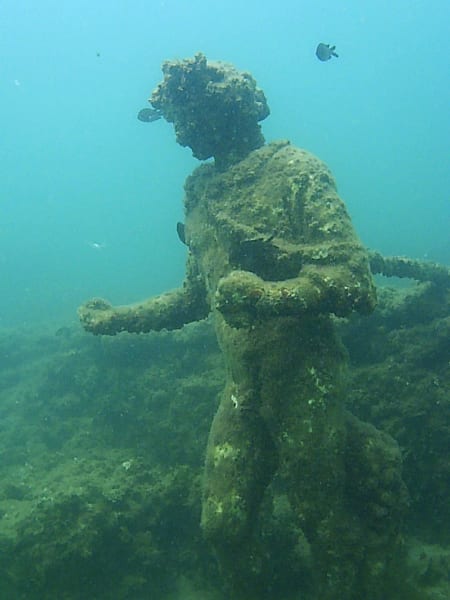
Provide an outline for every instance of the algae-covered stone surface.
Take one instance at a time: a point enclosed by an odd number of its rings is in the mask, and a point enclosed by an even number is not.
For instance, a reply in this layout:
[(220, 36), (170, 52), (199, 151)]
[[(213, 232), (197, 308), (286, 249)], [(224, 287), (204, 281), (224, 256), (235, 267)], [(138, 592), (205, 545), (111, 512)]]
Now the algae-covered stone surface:
[[(0, 597), (21, 600), (94, 599), (224, 600), (215, 561), (200, 532), (201, 480), (207, 436), (226, 374), (210, 323), (204, 322), (177, 331), (138, 335), (122, 334), (112, 338), (91, 337), (72, 326), (55, 331), (2, 331), (0, 342)], [(409, 571), (402, 588), (398, 581), (388, 582), (386, 599), (443, 600), (449, 596), (450, 538), (449, 490), (450, 390), (450, 317), (448, 292), (427, 283), (404, 288), (378, 287), (379, 305), (371, 317), (339, 319), (339, 326), (349, 357), (347, 407), (357, 416), (392, 436), (399, 443), (410, 503), (402, 528)], [(272, 596), (285, 600), (315, 597), (307, 594), (309, 547), (301, 532), (293, 530), (291, 510), (281, 488), (266, 495), (264, 533), (272, 546)], [(276, 576), (285, 562), (300, 564), (295, 581), (282, 581)], [(297, 540), (296, 555), (284, 552), (290, 538)], [(367, 485), (364, 490), (370, 510), (378, 510)]]
[(220, 358), (208, 326), (203, 324), (174, 335), (120, 336), (113, 339), (91, 338), (77, 330), (63, 328), (57, 332), (5, 332), (0, 335), (0, 597), (9, 599), (172, 598), (180, 585), (186, 597), (193, 597), (196, 582), (182, 582), (182, 572), (194, 573), (198, 579), (204, 569), (213, 574), (214, 568), (199, 535), (200, 481), (204, 445), (223, 376)]
[(401, 447), (403, 459), (403, 474), (409, 490), (410, 502), (408, 521), (412, 531), (432, 542), (450, 543), (450, 453), (450, 326), (449, 291), (434, 284), (425, 283), (402, 289), (382, 288), (380, 294), (380, 306), (374, 315), (368, 320), (352, 319), (344, 328), (344, 339), (349, 349), (352, 362), (350, 393), (348, 405), (352, 412), (391, 434)]

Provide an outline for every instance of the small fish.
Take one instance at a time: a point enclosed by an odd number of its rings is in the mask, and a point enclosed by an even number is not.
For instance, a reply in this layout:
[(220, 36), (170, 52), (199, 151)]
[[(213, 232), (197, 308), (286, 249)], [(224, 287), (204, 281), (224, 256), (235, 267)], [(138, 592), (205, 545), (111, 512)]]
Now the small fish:
[(87, 242), (88, 246), (95, 250), (101, 250), (105, 248), (106, 248), (106, 244), (104, 243), (93, 241), (89, 241), (91, 242)]
[(152, 122), (157, 120), (161, 118), (162, 114), (160, 110), (149, 108), (146, 108), (142, 109), (138, 112), (137, 117), (140, 121), (145, 122)]
[(334, 56), (334, 57), (338, 57), (338, 55), (335, 51), (336, 45), (330, 46), (329, 44), (319, 43), (316, 49), (316, 54), (317, 58), (321, 61), (326, 61), (330, 59)]
[(186, 241), (185, 232), (185, 226), (183, 223), (179, 222), (177, 222), (176, 229), (178, 236), (180, 240), (183, 244), (187, 245)]

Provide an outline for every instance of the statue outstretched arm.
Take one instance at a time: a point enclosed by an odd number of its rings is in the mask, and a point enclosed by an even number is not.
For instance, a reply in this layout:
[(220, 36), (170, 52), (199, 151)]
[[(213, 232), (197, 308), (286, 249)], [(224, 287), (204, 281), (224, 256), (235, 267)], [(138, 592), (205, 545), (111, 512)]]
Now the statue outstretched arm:
[(141, 333), (166, 329), (177, 329), (190, 322), (206, 318), (210, 310), (203, 281), (198, 272), (192, 256), (189, 256), (187, 267), (187, 276), (183, 287), (160, 295), (132, 305), (115, 307), (103, 299), (95, 298), (88, 301), (79, 308), (78, 312), (83, 328), (93, 334), (114, 335), (123, 331), (134, 333)]
[(371, 251), (369, 254), (370, 267), (373, 274), (382, 274), (387, 277), (411, 278), (420, 281), (430, 281), (441, 287), (446, 288), (450, 287), (450, 270), (447, 266), (438, 264), (432, 262), (396, 256), (392, 257), (386, 257), (377, 252)]

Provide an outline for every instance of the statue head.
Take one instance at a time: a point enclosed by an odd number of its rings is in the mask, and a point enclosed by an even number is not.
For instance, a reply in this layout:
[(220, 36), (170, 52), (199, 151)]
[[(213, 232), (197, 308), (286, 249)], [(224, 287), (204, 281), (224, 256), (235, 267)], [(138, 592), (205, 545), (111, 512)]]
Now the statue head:
[(177, 142), (183, 146), (189, 146), (196, 158), (203, 160), (214, 157), (217, 168), (223, 169), (243, 159), (248, 153), (264, 144), (264, 140), (259, 123), (269, 115), (270, 111), (263, 91), (257, 87), (256, 82), (250, 73), (239, 71), (229, 64), (224, 62), (208, 61), (203, 54), (199, 53), (192, 58), (180, 60), (165, 61), (162, 66), (164, 79), (153, 92), (150, 99), (152, 106), (159, 111), (166, 120), (174, 124)]

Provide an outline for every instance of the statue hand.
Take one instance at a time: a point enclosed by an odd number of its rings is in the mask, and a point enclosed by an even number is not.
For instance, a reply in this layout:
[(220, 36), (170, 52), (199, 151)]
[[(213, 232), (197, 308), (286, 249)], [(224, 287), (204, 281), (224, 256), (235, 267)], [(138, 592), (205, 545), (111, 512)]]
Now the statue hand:
[(79, 307), (78, 314), (82, 325), (85, 330), (94, 333), (99, 333), (98, 328), (103, 322), (111, 317), (114, 311), (113, 306), (107, 301), (101, 298), (93, 298)]
[(228, 324), (234, 327), (243, 327), (250, 326), (256, 317), (256, 307), (258, 302), (264, 294), (264, 281), (253, 273), (246, 271), (233, 271), (219, 281), (215, 297), (215, 307), (224, 317)]

